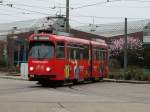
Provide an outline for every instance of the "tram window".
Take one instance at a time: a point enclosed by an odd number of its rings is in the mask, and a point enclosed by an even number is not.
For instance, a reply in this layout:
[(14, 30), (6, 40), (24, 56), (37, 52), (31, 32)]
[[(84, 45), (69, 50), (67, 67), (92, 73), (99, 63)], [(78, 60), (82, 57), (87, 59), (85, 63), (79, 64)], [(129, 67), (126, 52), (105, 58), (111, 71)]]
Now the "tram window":
[(80, 59), (80, 56), (81, 52), (80, 48), (77, 48), (76, 51), (77, 55), (76, 53), (76, 59)]
[(77, 50), (75, 49), (71, 50), (73, 51), (72, 55), (73, 53), (72, 58), (73, 59), (77, 59)]
[(103, 49), (104, 48), (95, 48), (94, 51), (94, 60), (104, 60), (104, 57), (105, 53)]
[(93, 56), (94, 54), (93, 59), (94, 60), (96, 60), (96, 49), (93, 50)]
[(101, 51), (101, 55), (99, 56), (101, 56), (101, 60), (106, 60), (106, 56), (105, 53), (106, 55), (105, 51)]
[(64, 48), (64, 43), (57, 43), (56, 48), (56, 58), (65, 58), (65, 48), (64, 50), (65, 46)]
[(83, 50), (83, 54), (84, 54), (83, 58), (85, 59), (89, 59), (89, 50), (88, 46), (85, 46)]
[(99, 51), (99, 60), (103, 60), (103, 52), (101, 51)]
[(102, 57), (103, 55), (103, 60), (105, 60), (105, 53), (104, 50), (102, 54), (103, 54)]
[(68, 53), (67, 54), (69, 59), (79, 59), (77, 60), (85, 59), (89, 59), (89, 51), (88, 46), (79, 45), (75, 44), (70, 44), (72, 45), (68, 45)]
[(74, 48), (70, 48), (69, 51), (70, 51), (69, 54), (70, 59), (77, 59), (77, 50)]
[(68, 53), (68, 58), (71, 59), (75, 59), (76, 57), (76, 52), (73, 46), (69, 45), (68, 46), (68, 51), (67, 49)]
[(80, 45), (78, 51), (77, 55), (78, 53), (77, 58), (81, 60), (84, 59), (89, 59), (89, 51), (88, 46), (86, 46)]
[(29, 46), (29, 57), (32, 58), (45, 59), (49, 59), (53, 57), (54, 55), (54, 44), (51, 42), (40, 42), (42, 41), (38, 42), (34, 41), (36, 42), (31, 42)]
[(94, 60), (99, 60), (99, 51), (96, 49), (94, 49)]
[(103, 60), (107, 60), (107, 53), (105, 51), (103, 55)]
[(108, 51), (104, 48), (94, 48), (93, 53), (93, 59), (96, 60), (107, 60), (107, 52), (105, 51)]
[(73, 59), (73, 51), (71, 45), (67, 45), (67, 58), (69, 59)]
[(96, 60), (100, 60), (100, 55), (98, 54), (100, 54), (98, 50), (96, 50)]
[(84, 59), (84, 55), (82, 49), (80, 53), (80, 58), (81, 60)]

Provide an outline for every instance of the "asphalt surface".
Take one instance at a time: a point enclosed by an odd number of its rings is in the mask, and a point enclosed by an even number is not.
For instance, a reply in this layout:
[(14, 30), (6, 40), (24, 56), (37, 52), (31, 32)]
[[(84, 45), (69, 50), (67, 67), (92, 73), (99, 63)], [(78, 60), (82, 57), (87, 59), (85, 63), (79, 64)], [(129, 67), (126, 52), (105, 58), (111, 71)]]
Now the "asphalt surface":
[(84, 84), (73, 86), (66, 86), (54, 88), (50, 87), (40, 87), (42, 86), (36, 84), (36, 82), (31, 82), (22, 80), (4, 79), (0, 79), (0, 112), (150, 112), (150, 84), (135, 84), (121, 83), (103, 82)]

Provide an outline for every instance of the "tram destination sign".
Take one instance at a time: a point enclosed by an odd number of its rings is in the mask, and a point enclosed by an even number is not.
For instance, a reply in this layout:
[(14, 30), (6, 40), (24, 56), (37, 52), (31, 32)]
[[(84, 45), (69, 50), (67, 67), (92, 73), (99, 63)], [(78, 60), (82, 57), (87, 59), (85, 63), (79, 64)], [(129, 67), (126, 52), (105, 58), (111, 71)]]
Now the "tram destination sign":
[(35, 36), (34, 35), (33, 40), (49, 40), (49, 37), (47, 36)]

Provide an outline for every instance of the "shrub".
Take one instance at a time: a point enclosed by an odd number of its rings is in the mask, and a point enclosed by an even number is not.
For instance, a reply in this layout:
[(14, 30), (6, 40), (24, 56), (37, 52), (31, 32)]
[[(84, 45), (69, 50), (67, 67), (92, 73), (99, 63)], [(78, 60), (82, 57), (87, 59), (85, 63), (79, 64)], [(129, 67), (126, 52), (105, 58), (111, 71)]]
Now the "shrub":
[(127, 71), (124, 75), (124, 79), (127, 80), (131, 80), (132, 78), (132, 73), (129, 71)]
[(150, 75), (145, 75), (142, 68), (140, 68), (135, 66), (131, 66), (127, 69), (129, 70), (124, 74), (124, 73), (123, 69), (111, 69), (108, 74), (107, 77), (113, 79), (111, 78), (115, 79), (118, 79), (131, 80), (148, 81), (149, 80), (150, 82)]
[(5, 67), (7, 64), (4, 60), (0, 60), (0, 67)]
[(120, 69), (111, 69), (108, 73), (107, 78), (114, 79), (123, 79), (123, 74)]
[(114, 77), (114, 75), (109, 73), (107, 74), (107, 78), (113, 79)]
[(150, 76), (146, 75), (143, 75), (141, 78), (142, 81), (146, 81), (150, 80)]
[(109, 62), (109, 69), (112, 70), (116, 70), (121, 68), (121, 65), (119, 61), (115, 59), (110, 59)]

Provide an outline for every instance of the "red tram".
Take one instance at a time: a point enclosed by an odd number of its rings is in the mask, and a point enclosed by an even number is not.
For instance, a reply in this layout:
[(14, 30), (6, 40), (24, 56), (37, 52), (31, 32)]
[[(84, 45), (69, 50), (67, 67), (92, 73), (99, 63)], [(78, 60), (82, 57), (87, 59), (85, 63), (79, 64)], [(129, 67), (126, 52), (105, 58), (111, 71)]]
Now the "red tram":
[(28, 79), (31, 81), (40, 81), (38, 82), (43, 83), (46, 81), (74, 81), (95, 80), (99, 80), (105, 77), (106, 77), (108, 65), (108, 60), (107, 62), (108, 56), (108, 47), (106, 43), (102, 40), (97, 42), (95, 41), (91, 41), (83, 39), (79, 39), (75, 38), (62, 36), (47, 34), (34, 34), (29, 37), (29, 44), (28, 65)]

